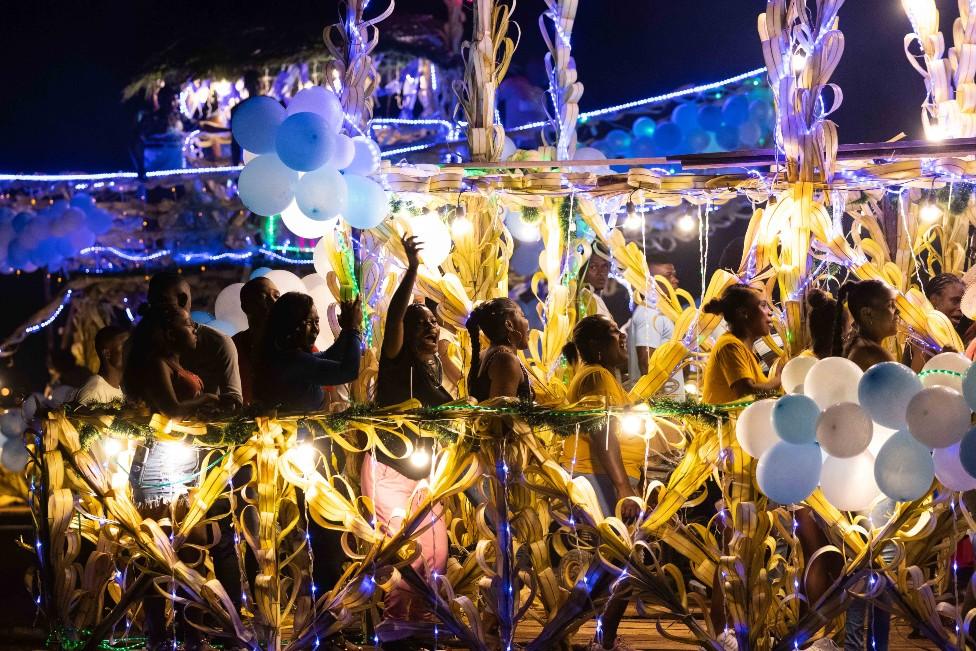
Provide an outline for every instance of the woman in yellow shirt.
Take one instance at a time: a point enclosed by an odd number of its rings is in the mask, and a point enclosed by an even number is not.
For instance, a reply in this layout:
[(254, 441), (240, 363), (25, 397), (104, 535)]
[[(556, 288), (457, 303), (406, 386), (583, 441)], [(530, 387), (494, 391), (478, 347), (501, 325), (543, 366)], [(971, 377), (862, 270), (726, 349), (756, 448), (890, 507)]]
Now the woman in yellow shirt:
[(720, 298), (712, 299), (702, 308), (705, 313), (721, 315), (728, 325), (728, 331), (718, 339), (710, 354), (704, 373), (702, 401), (709, 404), (721, 404), (735, 401), (758, 392), (775, 390), (780, 387), (779, 369), (771, 379), (765, 375), (753, 350), (756, 341), (770, 333), (771, 314), (769, 305), (759, 291), (748, 286), (736, 284), (728, 287)]

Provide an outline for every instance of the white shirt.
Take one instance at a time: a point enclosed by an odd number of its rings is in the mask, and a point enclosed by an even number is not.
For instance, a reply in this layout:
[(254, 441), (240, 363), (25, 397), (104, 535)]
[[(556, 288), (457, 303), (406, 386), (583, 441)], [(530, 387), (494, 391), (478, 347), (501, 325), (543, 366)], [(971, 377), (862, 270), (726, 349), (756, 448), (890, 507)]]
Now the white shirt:
[[(637, 351), (638, 347), (653, 349), (657, 349), (672, 338), (674, 330), (674, 323), (655, 308), (644, 305), (637, 305), (628, 326), (629, 376), (628, 384), (632, 387), (642, 376), (639, 365)], [(678, 369), (665, 383), (657, 395), (681, 400), (685, 399), (684, 380), (684, 374), (683, 369)]]
[(99, 375), (95, 374), (79, 390), (74, 401), (83, 405), (91, 403), (111, 403), (125, 398), (120, 388), (115, 388)]

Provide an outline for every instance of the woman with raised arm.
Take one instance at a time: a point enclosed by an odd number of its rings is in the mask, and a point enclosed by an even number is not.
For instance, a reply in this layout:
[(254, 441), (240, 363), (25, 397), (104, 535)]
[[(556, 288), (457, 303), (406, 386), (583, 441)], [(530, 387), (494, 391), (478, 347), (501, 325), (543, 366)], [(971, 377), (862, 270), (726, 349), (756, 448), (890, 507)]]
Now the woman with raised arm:
[[(527, 371), (518, 356), (518, 351), (528, 347), (529, 324), (520, 307), (509, 298), (496, 298), (481, 303), (472, 310), (466, 324), (471, 340), (472, 358), (468, 376), (468, 393), (479, 401), (500, 397), (511, 397), (530, 402), (535, 398)], [(483, 331), (490, 344), (487, 350), (481, 351), (480, 335)]]
[[(402, 241), (408, 263), (405, 273), (391, 299), (387, 313), (377, 379), (376, 402), (381, 406), (397, 405), (413, 398), (426, 407), (442, 405), (455, 399), (442, 385), (443, 372), (438, 353), (439, 326), (433, 313), (424, 304), (414, 303), (412, 298), (418, 270), (421, 245), (414, 237), (404, 237)], [(413, 442), (413, 453), (406, 458), (407, 447), (399, 440), (390, 442), (392, 457), (377, 450), (375, 456), (367, 454), (362, 465), (361, 482), (363, 493), (373, 501), (377, 518), (390, 531), (397, 531), (420, 496), (414, 493), (419, 480), (429, 478), (432, 446), (429, 438), (420, 438), (403, 430), (402, 435)], [(400, 628), (399, 623), (427, 617), (430, 612), (419, 597), (402, 582), (385, 599), (384, 621), (377, 627), (377, 633), (384, 642), (399, 639), (410, 635), (410, 626)], [(448, 552), (447, 530), (438, 508), (434, 510), (428, 527), (413, 539), (420, 544), (421, 553), (411, 566), (425, 579), (433, 573), (441, 574), (445, 571)]]

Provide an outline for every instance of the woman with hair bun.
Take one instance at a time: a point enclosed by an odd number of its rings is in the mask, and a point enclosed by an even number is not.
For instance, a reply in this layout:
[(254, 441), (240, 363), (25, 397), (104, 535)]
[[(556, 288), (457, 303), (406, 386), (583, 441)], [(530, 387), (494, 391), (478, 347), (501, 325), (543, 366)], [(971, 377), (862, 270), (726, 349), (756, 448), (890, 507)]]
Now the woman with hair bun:
[[(865, 370), (878, 363), (895, 360), (889, 351), (883, 347), (883, 341), (897, 333), (897, 309), (895, 300), (896, 294), (892, 288), (880, 280), (867, 280), (863, 281), (848, 281), (839, 289), (834, 318), (832, 355), (846, 357)], [(850, 336), (845, 344), (843, 334), (844, 307), (845, 302), (853, 322)]]
[[(811, 289), (807, 296), (806, 304), (807, 310), (806, 319), (811, 341), (809, 352), (819, 360), (832, 355), (834, 336), (834, 319), (837, 307), (837, 301), (826, 291), (819, 289)], [(842, 334), (846, 339), (846, 333), (849, 329), (849, 319), (845, 319), (842, 323)]]
[[(468, 378), (468, 393), (479, 401), (500, 397), (513, 397), (525, 401), (532, 401), (534, 397), (528, 373), (518, 356), (518, 351), (528, 347), (529, 324), (520, 307), (509, 298), (496, 298), (481, 303), (472, 310), (466, 324), (471, 339), (472, 357)], [(480, 335), (483, 331), (491, 345), (486, 351), (481, 351)]]
[(755, 342), (770, 333), (771, 313), (768, 303), (759, 291), (746, 285), (737, 284), (727, 287), (721, 297), (710, 301), (702, 308), (705, 313), (721, 315), (728, 326), (728, 331), (719, 337), (711, 352), (704, 373), (702, 400), (710, 405), (732, 402), (756, 393), (775, 390), (781, 386), (778, 368), (772, 378), (767, 378), (753, 349)]

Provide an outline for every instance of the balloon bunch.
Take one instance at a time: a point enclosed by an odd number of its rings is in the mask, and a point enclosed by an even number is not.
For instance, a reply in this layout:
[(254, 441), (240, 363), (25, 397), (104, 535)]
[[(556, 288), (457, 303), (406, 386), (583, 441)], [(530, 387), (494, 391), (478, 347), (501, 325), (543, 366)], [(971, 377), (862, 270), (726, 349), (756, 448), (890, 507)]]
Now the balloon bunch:
[(758, 459), (757, 478), (760, 489), (771, 499), (784, 504), (801, 502), (819, 486), (825, 496), (838, 510), (865, 511), (881, 494), (895, 501), (911, 501), (926, 495), (936, 477), (950, 491), (976, 490), (976, 428), (971, 427), (972, 411), (976, 409), (976, 366), (959, 353), (942, 353), (931, 358), (917, 376), (909, 367), (895, 362), (882, 362), (863, 372), (855, 363), (840, 357), (825, 358), (799, 357), (790, 360), (783, 369), (782, 380), (786, 396), (754, 402), (741, 413), (736, 428), (737, 441), (746, 453)]
[(7, 208), (0, 209), (0, 268), (9, 271), (21, 270), (28, 272), (41, 268), (57, 269), (69, 258), (95, 243), (96, 237), (110, 231), (114, 219), (112, 214), (100, 209), (90, 195), (78, 193), (69, 200), (59, 200), (36, 212), (29, 211), (15, 212)]
[[(329, 270), (327, 260), (323, 257), (316, 257), (315, 264), (316, 272), (301, 278), (286, 270), (273, 270), (265, 267), (254, 269), (249, 278), (264, 277), (272, 281), (281, 294), (296, 292), (311, 296), (322, 325), (314, 346), (319, 350), (326, 350), (334, 341), (334, 335), (327, 323), (328, 308), (336, 302), (327, 284), (326, 277)], [(213, 315), (205, 312), (194, 311), (191, 315), (194, 321), (207, 325), (229, 336), (233, 335), (248, 328), (247, 318), (241, 307), (240, 294), (243, 283), (235, 283), (223, 288), (216, 298)]]
[(24, 435), (30, 423), (38, 414), (39, 409), (50, 410), (57, 409), (74, 399), (77, 390), (67, 385), (59, 385), (54, 387), (49, 397), (39, 393), (30, 394), (19, 407), (9, 409), (0, 415), (0, 466), (8, 472), (19, 473), (23, 472), (29, 459), (29, 453), (25, 443)]
[(265, 216), (281, 215), (284, 225), (297, 236), (315, 240), (333, 229), (340, 216), (353, 227), (365, 229), (377, 226), (388, 214), (388, 195), (380, 184), (368, 178), (379, 166), (379, 149), (375, 142), (363, 136), (351, 138), (340, 132), (345, 118), (339, 100), (333, 92), (320, 86), (311, 86), (295, 94), (286, 108), (270, 96), (252, 97), (238, 105), (233, 113), (231, 127), (233, 136), (245, 151), (246, 164), (238, 180), (238, 191), (245, 206), (254, 213)]
[(642, 116), (633, 121), (630, 131), (615, 129), (590, 145), (611, 157), (627, 158), (660, 156), (681, 153), (695, 153), (729, 151), (765, 146), (770, 142), (775, 118), (771, 93), (765, 85), (746, 85), (720, 102), (690, 102), (678, 104), (668, 119), (656, 123), (652, 117)]

